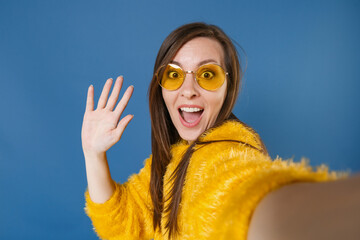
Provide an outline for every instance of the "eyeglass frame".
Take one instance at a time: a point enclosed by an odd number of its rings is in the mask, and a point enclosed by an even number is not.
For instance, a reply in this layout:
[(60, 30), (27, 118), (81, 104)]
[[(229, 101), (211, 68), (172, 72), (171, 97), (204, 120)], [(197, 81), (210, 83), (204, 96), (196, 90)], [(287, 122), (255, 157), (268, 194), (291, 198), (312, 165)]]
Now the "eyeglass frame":
[[(198, 86), (203, 89), (207, 91), (213, 92), (218, 90), (224, 83), (226, 79), (226, 75), (227, 76), (230, 74), (227, 72), (225, 72), (224, 68), (220, 65), (216, 63), (206, 63), (201, 65), (194, 71), (187, 71), (185, 70), (180, 66), (174, 63), (169, 63), (167, 64), (165, 66), (165, 64), (159, 67), (155, 74), (155, 76), (157, 79), (158, 84), (164, 89), (168, 91), (175, 91), (179, 89), (183, 84), (185, 80), (186, 74), (194, 74), (194, 79)], [(200, 85), (196, 76), (197, 71), (202, 67), (206, 65), (215, 65), (221, 68), (225, 74), (225, 78), (222, 84), (217, 88), (213, 90), (209, 90), (204, 88)], [(168, 65), (174, 65), (180, 68), (184, 74), (184, 79), (179, 87), (173, 90), (170, 90), (162, 86), (161, 83), (160, 84), (162, 78), (159, 78), (160, 69), (164, 68), (164, 71)]]

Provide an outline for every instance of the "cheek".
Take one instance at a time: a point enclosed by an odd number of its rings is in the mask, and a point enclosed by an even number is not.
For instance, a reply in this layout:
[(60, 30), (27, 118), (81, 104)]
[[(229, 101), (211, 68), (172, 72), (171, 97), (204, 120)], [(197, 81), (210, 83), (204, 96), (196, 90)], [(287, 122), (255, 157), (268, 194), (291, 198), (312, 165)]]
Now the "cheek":
[(214, 110), (218, 113), (220, 110), (222, 106), (224, 101), (224, 97), (220, 96), (222, 97), (217, 98), (215, 102), (214, 100)]
[(162, 97), (164, 101), (166, 106), (168, 106), (169, 98), (169, 97), (166, 92), (162, 89)]
[(167, 91), (163, 90), (162, 91), (162, 96), (166, 106), (169, 113), (171, 113), (172, 108), (174, 100), (174, 98), (173, 94), (170, 94), (172, 93)]
[(210, 112), (209, 110), (210, 119), (212, 122), (215, 121), (221, 109), (225, 98), (223, 95), (224, 94), (218, 94), (215, 96), (209, 96), (208, 100), (209, 108)]
[(216, 95), (211, 97), (210, 99), (211, 99), (212, 110), (216, 112), (216, 114), (220, 111), (224, 102), (226, 94), (226, 88), (222, 88), (220, 92), (216, 92), (218, 93)]

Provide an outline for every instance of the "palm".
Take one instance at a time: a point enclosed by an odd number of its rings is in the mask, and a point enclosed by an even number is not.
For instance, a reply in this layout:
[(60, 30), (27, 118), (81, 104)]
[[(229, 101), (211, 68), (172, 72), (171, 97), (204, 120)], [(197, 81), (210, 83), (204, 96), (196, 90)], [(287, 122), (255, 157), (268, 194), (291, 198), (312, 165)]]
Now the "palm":
[(116, 105), (124, 78), (119, 77), (116, 81), (110, 97), (108, 97), (112, 83), (111, 78), (106, 82), (98, 102), (97, 109), (94, 110), (94, 90), (92, 86), (89, 87), (87, 98), (86, 109), (84, 116), (82, 130), (82, 144), (84, 152), (100, 153), (105, 152), (110, 148), (118, 141), (119, 141), (124, 130), (132, 118), (132, 115), (128, 115), (120, 120), (122, 112), (123, 112), (130, 98), (134, 88), (131, 86), (127, 89), (119, 103)]

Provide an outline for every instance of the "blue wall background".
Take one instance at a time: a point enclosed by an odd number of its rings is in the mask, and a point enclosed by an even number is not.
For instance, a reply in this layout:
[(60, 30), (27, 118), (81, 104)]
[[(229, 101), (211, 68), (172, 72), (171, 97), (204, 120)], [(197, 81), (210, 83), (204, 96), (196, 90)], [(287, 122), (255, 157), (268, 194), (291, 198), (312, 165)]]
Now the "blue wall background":
[(304, 156), (310, 158), (312, 165), (326, 164), (336, 170), (360, 171), (359, 129), (360, 51), (360, 1), (194, 1), (184, 0), (180, 2), (160, 1), (117, 1), (113, 0), (95, 1), (10, 1), (0, 0), (0, 173), (0, 239), (97, 239), (90, 222), (83, 211), (84, 204), (83, 193), (86, 187), (86, 181), (80, 134), (87, 87), (94, 83), (96, 98), (107, 78), (124, 74), (126, 86), (135, 85), (135, 92), (126, 112), (136, 115), (120, 141), (109, 151), (108, 156), (113, 176), (118, 181), (125, 181), (129, 175), (138, 171), (150, 153), (150, 126), (146, 93), (157, 51), (165, 37), (176, 27), (192, 21), (204, 21), (218, 25), (246, 50), (247, 58), (247, 67), (241, 95), (234, 111), (239, 118), (253, 127), (259, 132), (273, 157), (279, 156), (298, 160)]

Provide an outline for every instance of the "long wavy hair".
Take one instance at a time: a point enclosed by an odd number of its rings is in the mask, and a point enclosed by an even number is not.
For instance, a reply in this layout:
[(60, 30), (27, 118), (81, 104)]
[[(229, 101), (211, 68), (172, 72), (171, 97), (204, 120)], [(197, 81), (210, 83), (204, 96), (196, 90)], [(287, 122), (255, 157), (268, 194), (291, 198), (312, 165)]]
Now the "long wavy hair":
[[(181, 139), (175, 127), (172, 122), (164, 101), (161, 88), (159, 85), (156, 75), (157, 70), (162, 66), (168, 64), (175, 56), (178, 51), (184, 44), (193, 39), (199, 37), (205, 37), (213, 39), (219, 42), (223, 48), (225, 69), (228, 72), (226, 97), (214, 125), (218, 125), (230, 118), (237, 119), (232, 113), (239, 91), (242, 76), (242, 72), (236, 49), (229, 37), (217, 26), (198, 22), (184, 25), (171, 32), (164, 41), (159, 50), (154, 67), (154, 74), (148, 90), (151, 122), (152, 163), (151, 168), (150, 191), (153, 207), (153, 227), (155, 232), (159, 226), (161, 230), (161, 216), (163, 212), (169, 216), (168, 221), (165, 226), (170, 238), (179, 232), (178, 224), (177, 220), (182, 191), (189, 161), (193, 152), (193, 148), (198, 142), (197, 140), (193, 142), (183, 156), (182, 159), (172, 175), (173, 184), (169, 196), (164, 196), (163, 189), (164, 184), (163, 179), (167, 166), (171, 159), (171, 146)], [(164, 210), (164, 201), (170, 199), (169, 205)]]

